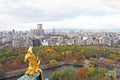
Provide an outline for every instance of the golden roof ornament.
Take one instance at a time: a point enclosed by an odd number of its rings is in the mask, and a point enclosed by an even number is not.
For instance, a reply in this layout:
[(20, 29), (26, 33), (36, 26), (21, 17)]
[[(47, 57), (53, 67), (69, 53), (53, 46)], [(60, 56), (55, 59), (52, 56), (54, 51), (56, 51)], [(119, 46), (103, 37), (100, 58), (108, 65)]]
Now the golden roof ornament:
[(39, 80), (44, 80), (44, 78), (43, 74), (42, 69), (39, 68), (40, 62), (39, 56), (35, 55), (32, 50), (33, 48), (34, 47), (30, 46), (25, 56), (24, 61), (24, 62), (29, 61), (29, 66), (26, 72), (25, 71), (25, 75), (30, 75), (28, 76), (34, 77), (36, 73), (40, 72), (40, 75), (41, 79)]

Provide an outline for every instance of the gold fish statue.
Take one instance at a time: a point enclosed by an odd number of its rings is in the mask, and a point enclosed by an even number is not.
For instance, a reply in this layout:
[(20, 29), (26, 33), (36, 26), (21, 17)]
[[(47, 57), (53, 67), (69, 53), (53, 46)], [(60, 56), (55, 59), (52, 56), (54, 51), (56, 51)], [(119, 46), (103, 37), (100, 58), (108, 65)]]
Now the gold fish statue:
[(40, 64), (40, 60), (38, 56), (34, 54), (32, 50), (33, 48), (34, 47), (30, 46), (25, 56), (24, 61), (24, 62), (29, 61), (29, 66), (27, 70), (24, 75), (20, 78), (17, 80), (44, 80), (44, 77), (42, 69), (39, 68)]

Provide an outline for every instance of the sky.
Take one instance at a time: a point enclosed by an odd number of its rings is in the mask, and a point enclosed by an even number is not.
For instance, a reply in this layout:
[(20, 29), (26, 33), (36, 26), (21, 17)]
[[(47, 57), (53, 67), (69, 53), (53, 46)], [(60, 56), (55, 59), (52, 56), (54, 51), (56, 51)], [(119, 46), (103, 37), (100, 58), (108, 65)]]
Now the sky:
[(11, 30), (13, 29), (18, 30), (28, 30), (33, 29), (37, 27), (37, 24), (43, 24), (43, 28), (46, 29), (54, 29), (52, 28), (59, 29), (95, 29), (100, 30), (104, 29), (109, 30), (120, 30), (120, 0), (0, 0), (0, 31)]

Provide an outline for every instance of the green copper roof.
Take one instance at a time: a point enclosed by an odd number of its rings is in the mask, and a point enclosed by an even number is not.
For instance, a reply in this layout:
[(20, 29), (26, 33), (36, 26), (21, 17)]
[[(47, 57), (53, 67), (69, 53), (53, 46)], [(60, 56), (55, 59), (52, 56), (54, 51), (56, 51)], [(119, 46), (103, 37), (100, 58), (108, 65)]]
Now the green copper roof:
[(39, 73), (40, 72), (36, 73), (33, 77), (26, 75), (21, 76), (19, 79), (16, 80), (37, 80), (37, 77), (41, 74)]

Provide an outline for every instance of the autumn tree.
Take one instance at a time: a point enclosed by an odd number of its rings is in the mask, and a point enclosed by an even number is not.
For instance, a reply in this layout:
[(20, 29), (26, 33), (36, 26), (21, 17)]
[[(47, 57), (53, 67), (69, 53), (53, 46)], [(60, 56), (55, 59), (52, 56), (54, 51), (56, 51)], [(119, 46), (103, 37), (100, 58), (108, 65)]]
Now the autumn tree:
[(83, 78), (81, 79), (88, 78), (88, 73), (86, 68), (79, 68), (77, 72), (78, 78)]
[(58, 62), (54, 59), (53, 59), (49, 61), (49, 64), (52, 65), (56, 65), (57, 63)]
[(117, 58), (117, 54), (110, 54), (108, 58), (112, 59), (116, 59)]

